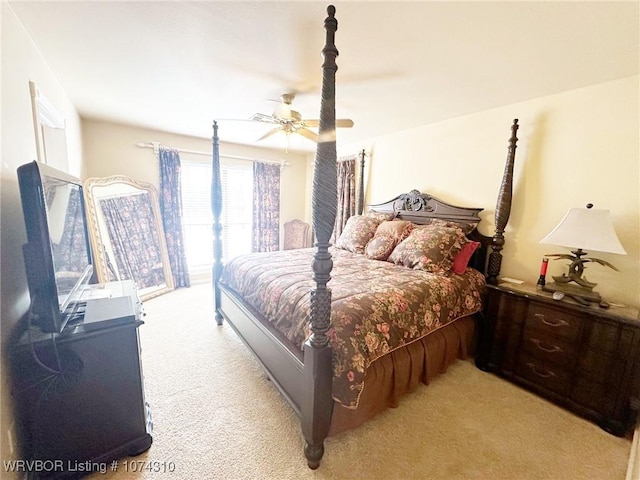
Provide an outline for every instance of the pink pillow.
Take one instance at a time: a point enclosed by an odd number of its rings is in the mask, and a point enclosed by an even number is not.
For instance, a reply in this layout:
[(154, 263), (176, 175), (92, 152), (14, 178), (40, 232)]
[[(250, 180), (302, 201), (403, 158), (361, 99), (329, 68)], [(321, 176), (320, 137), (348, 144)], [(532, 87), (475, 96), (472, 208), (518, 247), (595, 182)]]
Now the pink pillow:
[(461, 274), (465, 272), (469, 261), (471, 257), (476, 250), (480, 246), (480, 242), (474, 241), (469, 241), (463, 245), (459, 253), (455, 256), (452, 267), (452, 271), (457, 274)]

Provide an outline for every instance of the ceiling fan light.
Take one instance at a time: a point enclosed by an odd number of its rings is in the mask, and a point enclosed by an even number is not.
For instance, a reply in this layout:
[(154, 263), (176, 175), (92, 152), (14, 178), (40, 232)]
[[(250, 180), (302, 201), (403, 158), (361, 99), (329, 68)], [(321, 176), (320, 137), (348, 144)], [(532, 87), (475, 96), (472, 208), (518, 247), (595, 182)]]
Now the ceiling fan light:
[(293, 121), (294, 122), (300, 122), (302, 119), (301, 115), (299, 112), (292, 110), (290, 112), (290, 116), (289, 120)]
[(284, 104), (279, 104), (276, 108), (273, 114), (273, 117), (287, 120), (291, 119), (292, 111), (290, 105)]

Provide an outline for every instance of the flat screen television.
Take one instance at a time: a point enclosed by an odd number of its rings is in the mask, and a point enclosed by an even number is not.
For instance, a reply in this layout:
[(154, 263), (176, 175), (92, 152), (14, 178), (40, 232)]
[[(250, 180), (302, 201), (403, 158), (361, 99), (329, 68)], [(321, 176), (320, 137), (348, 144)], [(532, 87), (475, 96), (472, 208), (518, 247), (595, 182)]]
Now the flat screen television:
[(23, 247), (27, 281), (31, 299), (31, 322), (46, 333), (61, 333), (70, 318), (77, 314), (77, 309), (80, 304), (79, 297), (84, 286), (90, 281), (93, 272), (91, 246), (89, 242), (82, 183), (80, 179), (41, 163), (35, 161), (21, 166), (17, 170), (19, 186), (28, 242)]

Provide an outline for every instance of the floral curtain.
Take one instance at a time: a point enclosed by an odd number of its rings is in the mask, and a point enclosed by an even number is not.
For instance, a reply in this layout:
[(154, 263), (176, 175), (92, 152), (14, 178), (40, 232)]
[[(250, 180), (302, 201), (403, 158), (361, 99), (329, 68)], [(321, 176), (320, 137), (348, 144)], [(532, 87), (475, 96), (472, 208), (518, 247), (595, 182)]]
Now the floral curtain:
[(254, 161), (253, 170), (254, 177), (253, 196), (253, 241), (252, 248), (253, 252), (275, 251), (279, 250), (280, 215), (280, 166), (275, 164), (268, 164)]
[[(67, 191), (65, 188), (53, 189), (53, 194), (51, 200), (47, 200), (47, 205), (51, 204), (56, 193), (60, 194), (64, 194), (68, 192), (67, 207), (66, 211), (63, 230), (59, 239), (52, 238), (52, 247), (54, 258), (56, 272), (77, 273), (81, 273), (88, 263), (87, 252), (87, 239), (85, 234), (80, 190), (75, 188)], [(72, 280), (78, 279), (74, 276)]]
[(355, 181), (356, 155), (340, 158), (337, 164), (337, 208), (336, 217), (332, 241), (335, 241), (340, 235), (349, 217), (355, 214), (356, 208), (356, 186)]
[(179, 152), (173, 149), (159, 148), (160, 181), (160, 196), (159, 200), (169, 259), (175, 287), (189, 287), (190, 285), (184, 242), (182, 219), (182, 203), (180, 173), (181, 166)]
[(115, 259), (115, 265), (118, 272), (112, 280), (134, 280), (140, 289), (158, 285), (164, 283), (164, 272), (160, 253), (158, 233), (153, 212), (147, 193), (136, 195), (129, 195), (102, 199), (99, 203), (107, 224), (109, 236)]

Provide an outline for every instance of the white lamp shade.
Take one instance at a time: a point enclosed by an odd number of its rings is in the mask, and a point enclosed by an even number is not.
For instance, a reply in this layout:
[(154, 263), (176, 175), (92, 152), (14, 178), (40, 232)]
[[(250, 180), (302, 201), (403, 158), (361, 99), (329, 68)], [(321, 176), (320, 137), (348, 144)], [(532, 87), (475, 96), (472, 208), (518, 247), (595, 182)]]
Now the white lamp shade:
[(546, 236), (539, 243), (550, 244), (585, 250), (619, 254), (626, 254), (614, 230), (609, 210), (586, 208), (571, 208), (557, 226)]

